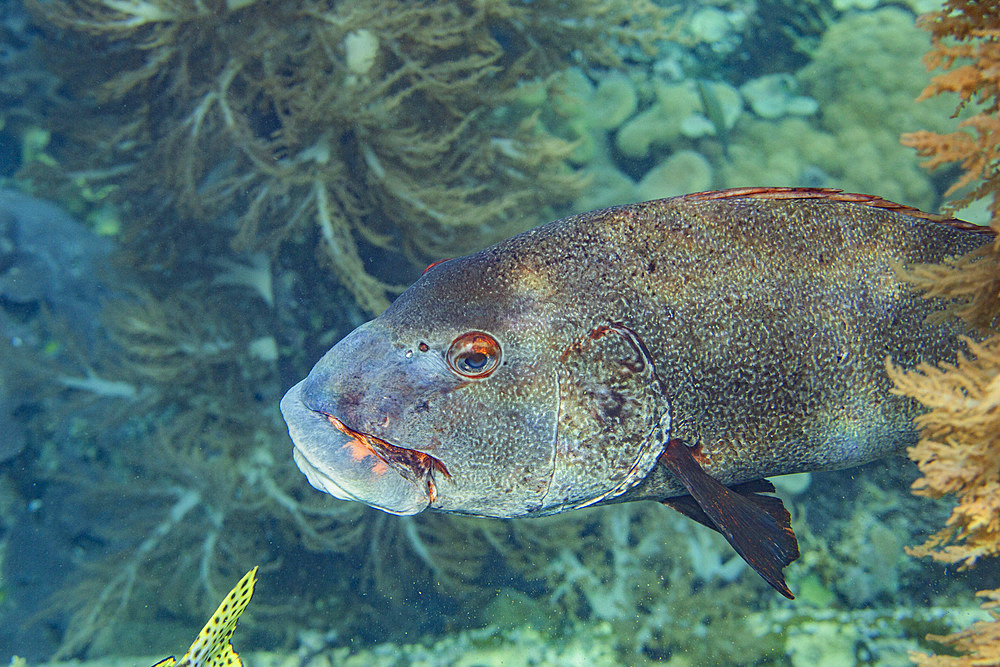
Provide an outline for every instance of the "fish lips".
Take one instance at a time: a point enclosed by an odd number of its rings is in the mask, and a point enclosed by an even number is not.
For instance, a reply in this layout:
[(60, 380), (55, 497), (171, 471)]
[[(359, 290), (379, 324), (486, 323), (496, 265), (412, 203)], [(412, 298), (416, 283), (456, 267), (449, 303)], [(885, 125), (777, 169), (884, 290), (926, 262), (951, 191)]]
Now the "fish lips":
[(400, 515), (411, 515), (419, 513), (430, 505), (434, 487), (416, 478), (407, 478), (399, 468), (389, 464), (373, 450), (364, 434), (353, 432), (333, 415), (310, 406), (306, 392), (308, 377), (291, 388), (281, 400), (280, 408), (294, 446), (293, 459), (312, 486), (339, 499), (359, 501), (391, 514)]

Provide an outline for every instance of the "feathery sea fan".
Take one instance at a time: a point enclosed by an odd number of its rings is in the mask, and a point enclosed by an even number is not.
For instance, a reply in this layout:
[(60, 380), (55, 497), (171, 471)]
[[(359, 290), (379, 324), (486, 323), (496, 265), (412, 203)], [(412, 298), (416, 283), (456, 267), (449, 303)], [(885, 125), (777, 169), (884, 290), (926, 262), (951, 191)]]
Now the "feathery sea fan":
[[(1000, 301), (1000, 241), (985, 251), (954, 259), (944, 264), (913, 267), (905, 273), (915, 285), (935, 296), (950, 296), (961, 302), (950, 310), (975, 326), (987, 337), (979, 343), (968, 341), (970, 356), (960, 358), (956, 365), (922, 366), (910, 372), (888, 365), (898, 393), (917, 399), (930, 410), (915, 421), (923, 437), (908, 453), (924, 475), (914, 483), (914, 493), (934, 497), (953, 495), (958, 501), (945, 527), (909, 553), (970, 568), (981, 558), (1000, 554), (1000, 335), (997, 331)], [(928, 159), (925, 164), (929, 169), (958, 162), (963, 172), (946, 194), (963, 193), (946, 207), (955, 211), (977, 200), (990, 198), (991, 228), (1000, 233), (1000, 12), (996, 1), (948, 0), (942, 10), (921, 16), (920, 24), (932, 34), (932, 48), (924, 60), (928, 68), (949, 70), (933, 78), (919, 99), (956, 92), (960, 99), (956, 115), (969, 107), (977, 113), (959, 123), (958, 131), (946, 134), (922, 131), (905, 134), (901, 141)], [(945, 636), (928, 635), (929, 640), (947, 644), (963, 654), (957, 657), (911, 653), (911, 658), (921, 666), (996, 665), (1000, 659), (1000, 616), (992, 611), (993, 620), (977, 623), (963, 631)], [(983, 607), (994, 608), (1000, 599), (1000, 590), (979, 592), (990, 600)]]

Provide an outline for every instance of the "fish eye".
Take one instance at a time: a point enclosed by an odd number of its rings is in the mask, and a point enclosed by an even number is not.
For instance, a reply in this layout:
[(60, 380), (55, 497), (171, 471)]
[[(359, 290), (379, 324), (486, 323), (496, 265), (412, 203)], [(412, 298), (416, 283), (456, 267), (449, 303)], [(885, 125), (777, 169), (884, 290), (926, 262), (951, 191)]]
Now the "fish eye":
[(449, 367), (454, 373), (464, 378), (477, 379), (485, 378), (496, 370), (500, 363), (501, 351), (500, 345), (494, 337), (484, 332), (472, 331), (463, 334), (454, 339), (449, 348), (446, 355), (446, 360)]

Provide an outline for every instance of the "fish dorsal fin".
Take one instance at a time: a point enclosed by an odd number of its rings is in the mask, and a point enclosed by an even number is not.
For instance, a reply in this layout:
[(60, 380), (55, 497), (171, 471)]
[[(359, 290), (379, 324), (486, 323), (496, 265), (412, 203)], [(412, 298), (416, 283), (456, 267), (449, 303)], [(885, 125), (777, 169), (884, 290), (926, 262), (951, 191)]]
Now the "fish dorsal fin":
[(680, 499), (664, 501), (691, 518), (721, 533), (742, 558), (775, 589), (789, 599), (795, 599), (784, 580), (782, 569), (799, 556), (798, 544), (791, 527), (789, 514), (777, 497), (761, 495), (775, 490), (769, 482), (750, 482), (730, 489), (706, 473), (696, 459), (692, 449), (679, 440), (671, 439), (659, 460), (684, 486), (695, 503)]
[(246, 608), (253, 594), (258, 567), (253, 567), (237, 584), (229, 593), (201, 631), (188, 651), (179, 662), (179, 667), (242, 667), (242, 661), (231, 645), (230, 641), (240, 616)]
[(822, 200), (851, 203), (893, 211), (907, 216), (925, 219), (960, 229), (991, 235), (995, 234), (990, 228), (943, 215), (927, 213), (915, 208), (889, 201), (874, 195), (849, 193), (833, 188), (783, 187), (765, 187), (744, 187), (694, 193), (681, 196), (681, 200), (705, 201), (735, 198), (781, 200)]

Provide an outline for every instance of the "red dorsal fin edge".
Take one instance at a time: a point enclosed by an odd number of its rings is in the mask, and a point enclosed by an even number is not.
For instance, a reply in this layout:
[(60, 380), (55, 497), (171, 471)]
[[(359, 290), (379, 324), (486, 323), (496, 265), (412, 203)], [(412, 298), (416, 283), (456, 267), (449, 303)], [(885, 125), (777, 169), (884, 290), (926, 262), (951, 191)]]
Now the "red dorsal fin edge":
[(845, 192), (839, 189), (829, 188), (785, 187), (771, 187), (761, 186), (734, 188), (694, 193), (681, 196), (680, 199), (702, 201), (732, 198), (744, 198), (781, 200), (818, 199), (859, 204), (893, 211), (905, 215), (934, 221), (964, 230), (993, 235), (995, 234), (990, 228), (942, 215), (926, 213), (916, 208), (892, 202), (877, 196)]

